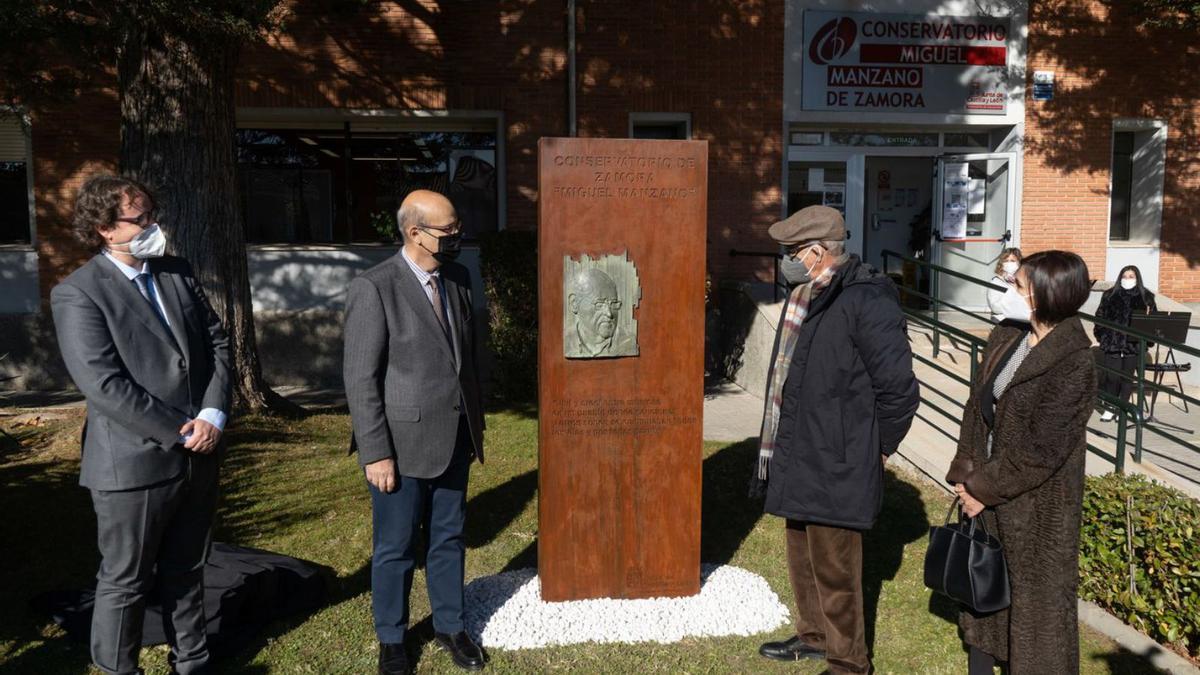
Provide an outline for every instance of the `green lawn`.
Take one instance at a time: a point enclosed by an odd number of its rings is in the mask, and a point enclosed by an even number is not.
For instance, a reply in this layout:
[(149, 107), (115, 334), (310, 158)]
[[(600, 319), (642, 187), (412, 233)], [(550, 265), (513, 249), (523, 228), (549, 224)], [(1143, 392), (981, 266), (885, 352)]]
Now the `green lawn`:
[[(313, 614), (273, 625), (252, 644), (220, 664), (221, 673), (374, 673), (376, 650), (369, 605), (370, 503), (357, 465), (345, 452), (349, 423), (346, 415), (319, 415), (298, 421), (252, 418), (240, 420), (230, 431), (216, 539), (285, 553), (320, 563), (334, 571), (328, 605)], [(0, 671), (37, 674), (86, 672), (87, 647), (70, 643), (61, 631), (27, 609), (27, 599), (44, 590), (84, 585), (96, 569), (94, 522), (87, 493), (77, 486), (79, 414), (38, 427), (9, 429), (22, 439), (22, 448), (0, 438), (0, 523)], [(949, 503), (945, 495), (916, 479), (889, 469), (883, 517), (865, 542), (869, 635), (879, 673), (965, 673), (965, 660), (949, 604), (932, 597), (920, 580), (928, 523), (943, 516)], [(536, 565), (536, 421), (526, 410), (489, 416), (487, 466), (473, 469), (468, 517), (467, 579)], [(591, 645), (518, 652), (493, 651), (490, 672), (685, 672), (689, 673), (818, 672), (817, 665), (772, 664), (756, 654), (762, 640), (787, 634), (783, 628), (773, 635), (690, 640), (672, 645)], [(781, 521), (762, 515), (743, 495), (754, 451), (752, 444), (710, 444), (705, 448), (703, 558), (707, 562), (727, 562), (762, 574), (790, 607)], [(1084, 630), (1082, 662), (1086, 673), (1153, 673), (1141, 659)], [(413, 591), (414, 639), (420, 643), (419, 672), (458, 672), (434, 645), (421, 571)], [(165, 648), (143, 652), (147, 673), (166, 673)]]

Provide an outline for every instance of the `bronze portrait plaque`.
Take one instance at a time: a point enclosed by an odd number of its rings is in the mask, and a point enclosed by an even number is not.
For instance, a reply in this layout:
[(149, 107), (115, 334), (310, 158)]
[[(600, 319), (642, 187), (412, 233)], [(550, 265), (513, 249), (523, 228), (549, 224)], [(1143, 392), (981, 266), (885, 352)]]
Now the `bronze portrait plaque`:
[(642, 297), (636, 268), (626, 254), (603, 256), (595, 260), (585, 254), (576, 259), (566, 256), (563, 261), (563, 334), (564, 354), (565, 358), (612, 358), (638, 355), (636, 309)]

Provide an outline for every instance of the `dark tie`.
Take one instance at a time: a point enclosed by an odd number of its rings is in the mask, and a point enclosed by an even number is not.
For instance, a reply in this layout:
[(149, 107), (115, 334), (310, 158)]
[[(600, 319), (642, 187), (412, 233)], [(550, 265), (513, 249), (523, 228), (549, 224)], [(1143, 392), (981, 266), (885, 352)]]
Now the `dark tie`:
[(447, 338), (450, 338), (447, 319), (445, 313), (440, 293), (438, 280), (437, 277), (430, 276), (428, 282), (431, 291), (431, 303), (439, 323)]
[(135, 277), (135, 282), (140, 293), (144, 297), (151, 307), (155, 315), (163, 326), (167, 331), (168, 335), (171, 335), (170, 326), (158, 302), (157, 296), (157, 292), (154, 285), (150, 283), (150, 273), (142, 272)]

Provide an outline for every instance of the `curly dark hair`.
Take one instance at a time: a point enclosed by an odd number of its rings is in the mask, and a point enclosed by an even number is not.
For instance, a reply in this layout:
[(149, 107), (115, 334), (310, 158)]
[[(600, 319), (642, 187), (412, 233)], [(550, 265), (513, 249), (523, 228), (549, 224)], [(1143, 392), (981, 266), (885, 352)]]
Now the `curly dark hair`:
[(153, 206), (154, 198), (148, 187), (139, 182), (129, 178), (107, 174), (99, 174), (91, 177), (84, 182), (77, 195), (74, 207), (73, 222), (73, 233), (76, 238), (92, 250), (98, 250), (104, 247), (105, 241), (100, 235), (99, 230), (109, 230), (119, 216), (122, 197), (127, 196), (143, 195)]

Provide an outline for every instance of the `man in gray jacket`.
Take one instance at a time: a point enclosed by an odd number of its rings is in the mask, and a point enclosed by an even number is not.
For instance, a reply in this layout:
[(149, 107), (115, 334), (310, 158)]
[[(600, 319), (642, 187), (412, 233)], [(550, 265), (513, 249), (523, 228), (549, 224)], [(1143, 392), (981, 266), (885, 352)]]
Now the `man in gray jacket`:
[(54, 288), (50, 296), (60, 351), (70, 374), (87, 401), (80, 484), (90, 490), (97, 520), (101, 566), (98, 574), (91, 637), (93, 663), (106, 673), (137, 673), (146, 595), (156, 586), (163, 605), (173, 672), (186, 674), (209, 671), (203, 603), (203, 574), (217, 494), (221, 435), (231, 404), (230, 352), (226, 334), (185, 260), (165, 255), (166, 239), (155, 220), (153, 197), (144, 186), (125, 178), (100, 174), (84, 183), (76, 200), (74, 218), (75, 235), (99, 253)]
[(422, 521), (427, 529), (426, 574), (436, 640), (462, 669), (477, 670), (485, 666), (484, 654), (463, 630), (465, 544), (463, 536), (468, 475), (473, 458), (483, 462), (483, 421), (467, 269), (455, 262), (462, 227), (450, 202), (440, 194), (419, 189), (405, 199), (396, 215), (405, 243), (398, 254), (358, 276), (349, 287), (345, 319), (344, 379), (353, 426), (352, 451), (357, 450), (373, 503), (372, 603), (376, 633), (380, 643), (379, 673), (406, 673), (409, 666), (404, 644), (409, 616), (408, 597), (416, 561), (415, 544)]

